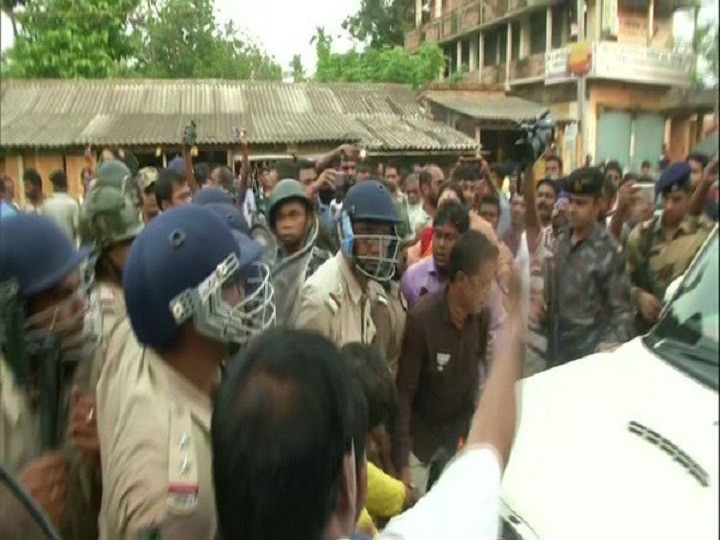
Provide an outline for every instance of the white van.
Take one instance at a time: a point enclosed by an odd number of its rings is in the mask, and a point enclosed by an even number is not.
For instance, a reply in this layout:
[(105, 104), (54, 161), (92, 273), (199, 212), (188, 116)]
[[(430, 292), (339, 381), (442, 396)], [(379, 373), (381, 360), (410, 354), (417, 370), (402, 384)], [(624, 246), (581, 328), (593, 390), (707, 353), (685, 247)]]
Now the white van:
[(719, 458), (718, 335), (718, 231), (717, 226), (683, 277), (670, 288), (668, 301), (658, 323), (647, 335), (628, 342), (611, 353), (594, 354), (521, 381), (520, 421), (516, 440), (503, 482), (503, 540), (718, 540), (719, 532), (718, 462)]

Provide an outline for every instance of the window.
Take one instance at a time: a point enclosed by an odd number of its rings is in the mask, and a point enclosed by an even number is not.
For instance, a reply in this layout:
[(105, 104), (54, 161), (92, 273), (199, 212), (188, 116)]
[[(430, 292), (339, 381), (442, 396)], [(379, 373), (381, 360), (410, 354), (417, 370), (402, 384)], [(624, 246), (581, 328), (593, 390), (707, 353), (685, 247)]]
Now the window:
[(714, 389), (718, 390), (718, 354), (719, 350), (718, 339), (718, 296), (717, 292), (719, 247), (717, 227), (705, 246), (689, 269), (662, 318), (645, 339), (645, 343), (659, 356), (701, 383)]
[(533, 12), (530, 16), (530, 54), (536, 54), (545, 52), (546, 46), (547, 27), (546, 26), (546, 9)]

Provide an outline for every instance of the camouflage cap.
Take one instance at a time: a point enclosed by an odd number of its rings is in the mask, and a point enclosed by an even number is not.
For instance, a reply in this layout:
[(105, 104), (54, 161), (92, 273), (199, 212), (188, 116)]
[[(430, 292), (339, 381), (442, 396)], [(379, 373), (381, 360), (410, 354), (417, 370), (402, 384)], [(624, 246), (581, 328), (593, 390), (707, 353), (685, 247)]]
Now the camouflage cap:
[(127, 188), (126, 183), (132, 176), (130, 169), (121, 161), (114, 159), (110, 160), (104, 161), (97, 167), (96, 174), (96, 178), (99, 184), (114, 185), (118, 190), (125, 191)]
[(605, 178), (601, 169), (597, 167), (582, 167), (573, 171), (566, 179), (566, 188), (569, 194), (573, 195), (598, 197), (603, 194), (603, 189), (605, 182)]
[(129, 196), (118, 189), (114, 185), (98, 183), (89, 190), (86, 196), (81, 210), (80, 221), (80, 237), (83, 244), (92, 245), (97, 253), (111, 246), (133, 238), (142, 230), (143, 224), (139, 213)]

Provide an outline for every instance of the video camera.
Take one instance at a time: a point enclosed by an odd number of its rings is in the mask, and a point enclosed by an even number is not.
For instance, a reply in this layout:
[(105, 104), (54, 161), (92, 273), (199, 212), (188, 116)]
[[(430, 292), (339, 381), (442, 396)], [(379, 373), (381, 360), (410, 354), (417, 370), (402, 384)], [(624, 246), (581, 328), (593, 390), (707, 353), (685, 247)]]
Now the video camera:
[(517, 129), (518, 133), (518, 137), (515, 143), (514, 161), (519, 164), (522, 170), (535, 163), (545, 152), (549, 144), (553, 139), (556, 125), (554, 120), (550, 117), (550, 110), (546, 110), (531, 123), (521, 123)]

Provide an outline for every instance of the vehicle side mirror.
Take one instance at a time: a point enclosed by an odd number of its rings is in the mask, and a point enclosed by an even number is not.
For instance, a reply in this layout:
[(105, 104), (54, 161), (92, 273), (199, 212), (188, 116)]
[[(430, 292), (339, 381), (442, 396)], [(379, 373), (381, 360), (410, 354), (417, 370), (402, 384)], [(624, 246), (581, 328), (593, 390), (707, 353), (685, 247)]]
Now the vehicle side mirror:
[(666, 304), (673, 298), (679, 286), (683, 279), (684, 274), (674, 279), (666, 289), (664, 296), (663, 301)]
[(20, 484), (4, 469), (0, 466), (0, 537), (4, 540), (33, 540), (37, 539), (48, 540), (62, 540), (41, 508)]

